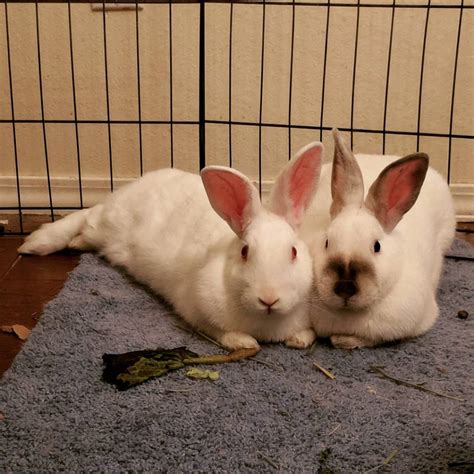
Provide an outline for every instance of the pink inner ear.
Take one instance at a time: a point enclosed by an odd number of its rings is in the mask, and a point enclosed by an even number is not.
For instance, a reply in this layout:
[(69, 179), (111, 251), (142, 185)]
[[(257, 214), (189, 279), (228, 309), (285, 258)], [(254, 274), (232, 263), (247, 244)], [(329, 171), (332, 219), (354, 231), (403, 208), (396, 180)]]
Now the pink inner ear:
[(203, 175), (203, 179), (210, 202), (215, 211), (225, 220), (238, 235), (242, 233), (248, 223), (245, 214), (246, 208), (250, 199), (250, 194), (247, 183), (239, 176), (227, 171), (219, 170), (209, 170)]
[(416, 184), (414, 177), (419, 167), (418, 162), (408, 162), (395, 170), (387, 176), (385, 186), (388, 194), (386, 197), (387, 201), (387, 210), (389, 211), (393, 209), (405, 208), (406, 204), (411, 202), (413, 198), (413, 194)]
[(320, 166), (315, 166), (315, 161), (320, 157), (319, 148), (313, 148), (304, 154), (295, 165), (291, 172), (289, 190), (289, 195), (295, 210), (298, 214), (305, 210), (309, 204), (313, 193), (320, 170)]
[[(413, 159), (392, 164), (383, 171), (376, 182), (373, 197), (376, 200), (371, 204), (376, 215), (386, 231), (391, 231), (397, 224), (403, 216), (415, 203), (421, 188), (427, 168), (427, 160)], [(371, 195), (372, 187), (368, 194)], [(372, 201), (368, 197), (369, 203)]]

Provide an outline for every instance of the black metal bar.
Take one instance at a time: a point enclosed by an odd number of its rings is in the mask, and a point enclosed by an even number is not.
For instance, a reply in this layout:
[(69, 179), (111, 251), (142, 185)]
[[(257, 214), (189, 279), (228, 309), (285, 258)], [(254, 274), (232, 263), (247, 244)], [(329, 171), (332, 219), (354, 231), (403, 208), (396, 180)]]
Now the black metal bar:
[(169, 64), (170, 72), (169, 70), (170, 86), (170, 112), (169, 110), (170, 118), (169, 122), (170, 126), (170, 166), (173, 167), (174, 165), (174, 148), (173, 111), (173, 52), (172, 29), (172, 0), (169, 0)]
[(355, 92), (357, 65), (358, 41), (359, 31), (360, 9), (360, 0), (358, 0), (357, 6), (356, 25), (355, 39), (354, 54), (353, 66), (352, 89), (351, 103), (350, 122), (350, 135), (351, 149), (354, 149), (353, 139), (354, 119)]
[(136, 44), (136, 50), (137, 54), (136, 58), (137, 70), (137, 90), (138, 112), (138, 120), (139, 142), (139, 149), (140, 171), (140, 176), (144, 175), (143, 174), (143, 154), (142, 131), (142, 120), (141, 99), (140, 68), (140, 52), (139, 29), (139, 7), (138, 0), (135, 0), (135, 10)]
[[(451, 100), (450, 121), (449, 129), (448, 150), (448, 161), (447, 180), (449, 186), (451, 177), (451, 170), (452, 148), (452, 138), (455, 136), (452, 134), (453, 128), (454, 115), (455, 97), (455, 93), (457, 74), (458, 59), (461, 34), (462, 26), (463, 12), (463, 8), (460, 9), (458, 28), (455, 56), (455, 60), (453, 76), (453, 80)], [(461, 7), (465, 6), (464, 5), (464, 0), (461, 1)]]
[(16, 177), (17, 199), (18, 207), (13, 209), (18, 210), (19, 216), (20, 230), (23, 234), (23, 218), (19, 175), (19, 169), (17, 145), (14, 100), (13, 83), (12, 78), (11, 55), (9, 27), (8, 14), (8, 2), (4, 1), (5, 9), (6, 40), (7, 50), (7, 57), (9, 77), (10, 99), (10, 104), (12, 120), (12, 134), (14, 151), (15, 173)]
[(45, 118), (44, 111), (44, 104), (43, 89), (42, 78), (41, 55), (40, 35), (39, 30), (39, 17), (38, 2), (35, 2), (36, 35), (37, 43), (38, 67), (39, 88), (40, 96), (40, 101), (41, 117), (43, 137), (44, 150), (45, 158), (45, 167), (47, 176), (48, 192), (49, 199), (51, 220), (54, 222), (54, 217), (52, 197), (51, 181), (50, 177), (49, 164), (48, 153)]
[[(109, 121), (105, 119), (103, 120), (84, 120), (78, 119), (76, 123), (83, 124), (105, 124), (109, 123), (114, 124), (130, 124), (137, 125), (139, 122), (136, 120), (111, 120)], [(142, 120), (141, 124), (154, 125), (168, 125), (172, 123), (182, 125), (198, 125), (200, 121), (182, 121), (176, 120), (172, 121), (166, 120)], [(6, 119), (0, 119), (0, 123), (31, 123), (31, 124), (44, 122), (41, 119), (18, 119), (14, 120)], [(74, 124), (76, 120), (68, 119), (45, 119), (44, 123), (67, 124)]]
[(385, 154), (386, 150), (386, 128), (388, 108), (388, 100), (390, 79), (391, 59), (392, 54), (393, 38), (394, 25), (395, 11), (395, 5), (396, 0), (393, 0), (392, 6), (393, 6), (391, 14), (391, 23), (390, 30), (389, 45), (387, 67), (386, 81), (385, 92), (384, 107), (383, 122), (383, 126), (382, 149), (382, 154)]
[[(354, 132), (361, 133), (383, 134), (384, 132), (388, 135), (399, 135), (416, 136), (417, 132), (402, 130), (392, 130), (374, 129), (354, 128)], [(110, 120), (110, 123), (106, 120), (84, 120), (78, 119), (77, 124), (105, 124), (109, 123), (113, 125), (128, 124), (137, 125), (139, 121), (133, 120)], [(154, 120), (142, 120), (142, 124), (151, 125), (170, 125), (171, 123), (181, 125), (199, 125), (199, 121), (182, 121), (176, 120), (172, 122), (163, 120), (164, 121)], [(222, 120), (206, 119), (206, 124), (239, 125), (259, 126), (259, 122), (251, 122)], [(318, 130), (329, 131), (333, 128), (328, 126), (295, 124), (293, 123), (290, 127), (306, 130)], [(16, 124), (21, 123), (42, 123), (41, 119), (17, 119), (13, 120), (5, 119), (0, 119), (0, 123)], [(449, 133), (427, 132), (420, 132), (419, 136), (428, 137), (449, 138)], [(44, 119), (45, 124), (53, 123), (60, 124), (74, 124), (75, 120), (49, 119)], [(267, 127), (288, 128), (288, 124), (284, 123), (277, 123), (263, 122), (262, 126)], [(456, 134), (450, 136), (455, 139), (474, 139), (474, 135)], [(342, 131), (350, 131), (350, 128), (337, 127)]]
[(265, 13), (266, 4), (265, 0), (263, 0), (262, 11), (262, 31), (261, 54), (260, 83), (259, 117), (258, 130), (259, 143), (258, 164), (258, 173), (259, 191), (260, 197), (262, 194), (262, 129), (263, 107), (264, 78), (264, 63), (265, 41), (265, 23), (266, 18)]
[(294, 49), (295, 27), (295, 4), (293, 1), (292, 10), (292, 19), (291, 42), (291, 49), (289, 79), (289, 96), (288, 119), (288, 160), (290, 160), (292, 155), (292, 149), (291, 134), (292, 130), (291, 126), (292, 106), (292, 88), (293, 78), (294, 56)]
[[(229, 4), (262, 5), (264, 0), (206, 0), (206, 3), (223, 4)], [(98, 3), (94, 0), (40, 0), (37, 3), (66, 3), (69, 1), (73, 3), (83, 4)], [(327, 7), (328, 1), (321, 1), (319, 2), (296, 2), (296, 6), (321, 7)], [(361, 3), (360, 6), (364, 8), (391, 8), (392, 6), (386, 3)], [(395, 8), (416, 9), (424, 9), (427, 5), (411, 3), (413, 4), (397, 4)], [(294, 3), (291, 0), (282, 2), (274, 0), (265, 0), (266, 5), (285, 5), (290, 6)], [(436, 4), (431, 6), (431, 8), (444, 9), (458, 9), (459, 5), (448, 4)], [(139, 4), (168, 4), (170, 0), (141, 0)], [(200, 2), (200, 0), (171, 0), (175, 4), (195, 4)], [(105, 4), (115, 4), (130, 3), (130, 0), (107, 0)], [(330, 4), (335, 7), (354, 7), (354, 5), (349, 3), (335, 3)], [(12, 0), (8, 3), (31, 3), (31, 0)], [(474, 5), (465, 5), (461, 8), (468, 9), (473, 9)]]
[[(55, 206), (54, 209), (55, 211), (62, 210), (79, 210), (84, 209), (78, 206)], [(21, 210), (49, 210), (49, 207), (41, 206), (25, 206), (21, 208), (23, 209)], [(9, 206), (1, 206), (0, 210), (18, 210), (18, 208), (17, 207)]]
[(229, 143), (229, 167), (232, 167), (232, 52), (233, 30), (233, 8), (234, 6), (232, 2), (230, 5), (229, 34), (229, 54), (228, 83), (228, 100), (229, 110), (228, 114), (229, 118), (228, 137)]
[[(233, 121), (231, 125), (255, 126), (259, 127), (288, 128), (288, 124), (260, 122)], [(333, 128), (325, 125), (324, 127), (318, 126), (291, 124), (292, 128), (296, 128), (306, 130), (318, 130), (329, 131)], [(393, 130), (387, 130), (384, 132), (388, 135), (397, 135), (416, 136), (418, 132)], [(353, 131), (357, 133), (383, 134), (384, 130), (376, 129), (354, 128)], [(450, 136), (446, 133), (420, 132), (420, 136), (446, 138)], [(229, 125), (229, 121), (225, 120), (219, 120), (207, 119), (205, 123), (212, 124), (216, 124)], [(474, 139), (474, 135), (465, 135), (453, 134), (451, 138)], [(342, 131), (350, 132), (352, 128), (338, 127)]]
[(78, 183), (80, 203), (80, 207), (83, 208), (83, 201), (82, 178), (81, 171), (80, 150), (79, 133), (78, 128), (77, 105), (77, 101), (75, 79), (74, 58), (72, 37), (73, 37), (72, 29), (71, 12), (71, 2), (68, 2), (68, 15), (69, 37), (70, 54), (71, 66), (72, 90), (73, 96), (73, 108), (74, 118), (75, 132), (77, 160), (78, 179)]
[(199, 32), (199, 107), (199, 165), (200, 169), (204, 168), (206, 164), (205, 127), (206, 127), (205, 118), (205, 76), (206, 78), (205, 69), (205, 0), (200, 0), (200, 14), (199, 21), (200, 19)]
[(428, 5), (427, 5), (425, 22), (423, 44), (422, 51), (422, 55), (420, 75), (420, 79), (419, 96), (418, 105), (417, 128), (417, 132), (416, 151), (419, 152), (420, 134), (421, 117), (422, 103), (423, 83), (424, 73), (424, 66), (426, 49), (427, 35), (428, 33), (429, 19), (431, 0), (428, 0)]
[(102, 2), (103, 8), (102, 14), (103, 20), (103, 31), (104, 53), (105, 84), (106, 92), (107, 127), (108, 131), (109, 162), (110, 184), (110, 189), (112, 192), (114, 188), (113, 177), (113, 169), (112, 146), (111, 129), (110, 106), (109, 88), (108, 81), (108, 69), (107, 46), (107, 37), (106, 20), (105, 1)]
[[(273, 0), (207, 0), (207, 3), (222, 3), (226, 4), (231, 3), (250, 5), (261, 5), (264, 3), (269, 6), (278, 5), (283, 5), (290, 6), (293, 4), (292, 0), (281, 2)], [(382, 3), (360, 3), (360, 7), (367, 8), (391, 8), (392, 4)], [(329, 2), (295, 2), (296, 6), (321, 7), (326, 7)], [(396, 4), (396, 8), (407, 9), (421, 9), (426, 8), (426, 5), (422, 4)], [(431, 6), (431, 8), (446, 9), (454, 9), (459, 8), (459, 5), (445, 4), (436, 4)], [(335, 2), (330, 5), (336, 7), (354, 8), (356, 5), (349, 3), (341, 3)], [(177, 3), (196, 3), (200, 0), (175, 1)], [(167, 0), (151, 0), (151, 3), (161, 3)], [(474, 8), (474, 5), (465, 5), (463, 9), (470, 9)], [(88, 1), (86, 0), (78, 0), (81, 1)], [(140, 3), (147, 3), (147, 1), (143, 2)], [(126, 4), (126, 0), (123, 0)]]
[(320, 140), (322, 143), (323, 133), (323, 127), (324, 111), (325, 89), (326, 80), (327, 62), (328, 45), (329, 35), (330, 13), (331, 4), (330, 6), (330, 0), (328, 0), (327, 9), (326, 21), (325, 42), (324, 54), (323, 63), (322, 91), (321, 100), (320, 128)]

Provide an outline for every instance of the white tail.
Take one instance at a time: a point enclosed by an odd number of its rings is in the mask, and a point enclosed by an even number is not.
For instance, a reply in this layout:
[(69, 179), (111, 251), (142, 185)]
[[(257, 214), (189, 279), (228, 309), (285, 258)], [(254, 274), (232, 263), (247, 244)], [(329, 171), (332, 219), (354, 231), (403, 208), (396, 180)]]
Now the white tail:
[(69, 246), (72, 240), (80, 234), (91, 209), (84, 209), (73, 213), (53, 223), (45, 224), (26, 238), (24, 244), (17, 249), (19, 253), (24, 254), (47, 255), (63, 249)]

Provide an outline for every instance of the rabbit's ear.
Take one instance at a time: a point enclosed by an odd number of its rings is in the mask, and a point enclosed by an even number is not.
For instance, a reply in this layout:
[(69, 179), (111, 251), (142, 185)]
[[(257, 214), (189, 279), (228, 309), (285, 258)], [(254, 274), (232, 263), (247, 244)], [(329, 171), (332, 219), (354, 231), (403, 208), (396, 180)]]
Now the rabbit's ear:
[(239, 172), (230, 168), (217, 166), (211, 166), (204, 168), (201, 172), (201, 177), (210, 202), (217, 214), (225, 220), (236, 234), (241, 238), (248, 225), (257, 214), (261, 211), (262, 207), (258, 193), (256, 189), (248, 178)]
[(288, 163), (280, 173), (274, 185), (270, 198), (270, 210), (275, 213), (285, 218), (290, 225), (296, 230), (303, 220), (304, 212), (310, 204), (317, 188), (320, 174), (323, 151), (323, 145), (319, 142), (313, 142), (301, 149)]
[(333, 200), (330, 211), (332, 219), (346, 206), (354, 205), (355, 206), (363, 206), (364, 190), (362, 174), (359, 166), (352, 152), (343, 139), (340, 133), (337, 129), (333, 129), (333, 135), (335, 143), (331, 183), (331, 191)]
[(386, 167), (380, 174), (369, 190), (365, 204), (368, 209), (372, 211), (386, 232), (390, 232), (398, 223), (406, 212), (409, 211), (416, 201), (422, 186), (428, 168), (429, 160), (428, 156), (423, 153), (416, 153), (397, 160)]

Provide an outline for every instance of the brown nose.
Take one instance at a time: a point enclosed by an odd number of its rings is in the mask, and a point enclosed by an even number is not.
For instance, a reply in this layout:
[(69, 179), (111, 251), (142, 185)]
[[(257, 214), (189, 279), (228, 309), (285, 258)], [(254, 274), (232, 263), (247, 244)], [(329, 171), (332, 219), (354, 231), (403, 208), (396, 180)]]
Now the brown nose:
[(353, 280), (339, 280), (334, 286), (334, 293), (339, 296), (345, 299), (347, 299), (351, 297), (355, 294), (356, 294), (358, 290), (356, 285)]
[(278, 298), (272, 302), (271, 303), (261, 299), (262, 298), (258, 298), (258, 301), (262, 304), (267, 307), (267, 311), (269, 315), (271, 311), (271, 307), (276, 304), (279, 300), (279, 298)]

